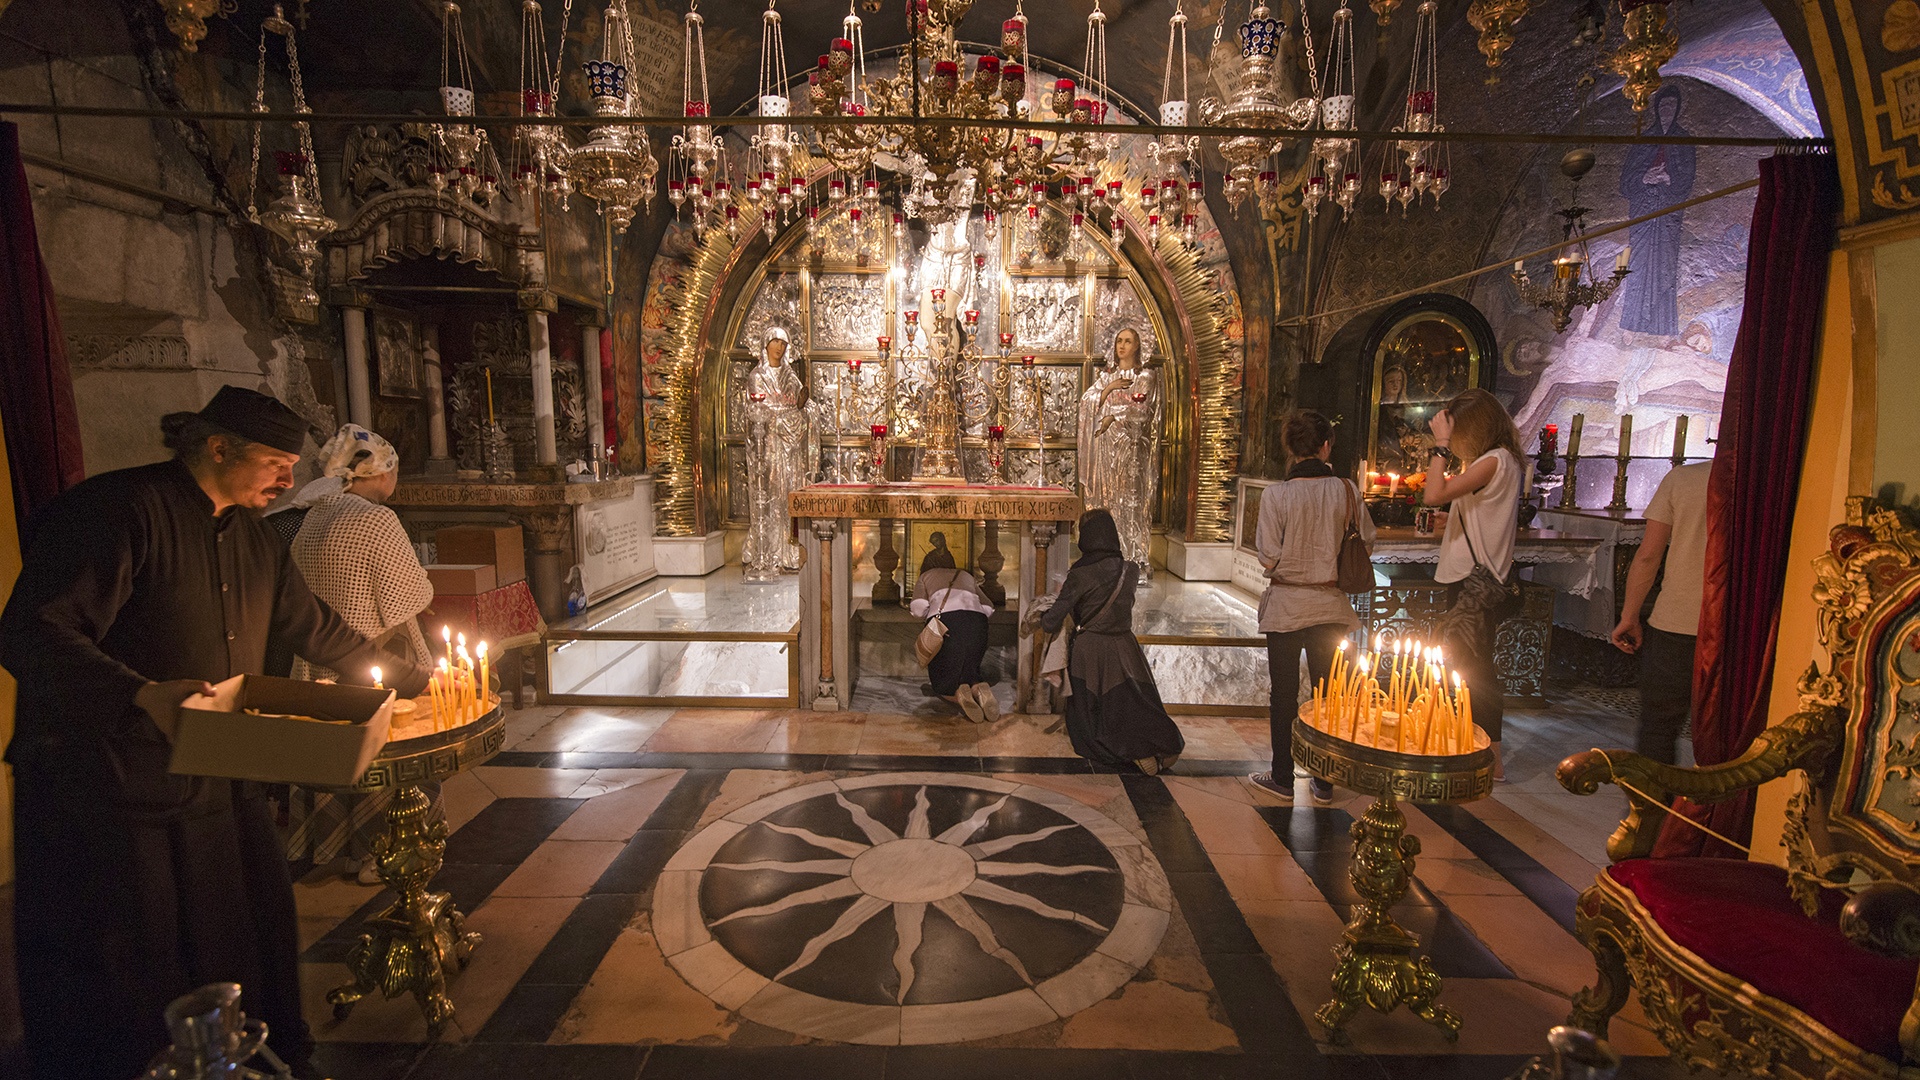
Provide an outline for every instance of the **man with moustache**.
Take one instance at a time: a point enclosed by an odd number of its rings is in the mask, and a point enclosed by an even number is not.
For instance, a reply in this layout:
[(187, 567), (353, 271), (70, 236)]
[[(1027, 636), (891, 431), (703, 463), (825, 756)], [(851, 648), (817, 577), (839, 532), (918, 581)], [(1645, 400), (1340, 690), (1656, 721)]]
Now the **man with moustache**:
[(15, 778), (17, 964), (29, 1061), (35, 1077), (132, 1077), (168, 1042), (161, 1012), (172, 999), (210, 981), (241, 982), (248, 1012), (269, 1022), (272, 1047), (301, 1075), (312, 1075), (310, 1033), (300, 1014), (295, 903), (280, 844), (260, 784), (169, 773), (170, 742), (184, 699), (234, 675), (262, 673), (269, 635), (288, 642), (298, 654), (335, 670), (365, 672), (378, 663), (403, 696), (421, 692), (427, 676), (400, 657), (380, 652), (311, 594), (282, 543), (257, 514), (291, 485), (308, 425), (281, 401), (254, 391), (227, 385), (198, 413), (170, 413), (161, 422), (172, 460), (98, 475), (71, 489), (28, 522), (24, 566), (0, 621), (0, 661), (18, 681), (17, 731), (6, 753)]

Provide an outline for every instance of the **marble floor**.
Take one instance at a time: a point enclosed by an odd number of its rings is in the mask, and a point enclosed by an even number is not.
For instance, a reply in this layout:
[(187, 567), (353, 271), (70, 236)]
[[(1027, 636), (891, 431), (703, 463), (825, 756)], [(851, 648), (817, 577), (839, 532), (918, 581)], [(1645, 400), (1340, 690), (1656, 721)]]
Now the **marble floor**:
[[(1226, 583), (1185, 582), (1160, 569), (1137, 595), (1134, 630), (1149, 639), (1144, 647), (1165, 701), (1173, 705), (1256, 706), (1266, 702), (1268, 681), (1264, 648), (1243, 643), (1258, 636), (1255, 598)], [(559, 642), (550, 653), (550, 679), (554, 692), (571, 697), (788, 699), (792, 667), (791, 646), (786, 642), (609, 640), (602, 639)], [(738, 565), (729, 565), (704, 577), (658, 578), (556, 626), (555, 630), (610, 635), (653, 632), (786, 633), (796, 628), (799, 580), (793, 574), (762, 583), (746, 582)], [(866, 607), (875, 577), (870, 561), (861, 562), (855, 572), (856, 607)], [(1153, 643), (1154, 636), (1211, 639), (1204, 642)], [(1011, 569), (1004, 580), (1018, 582)]]
[[(1346, 1044), (1331, 1043), (1311, 1015), (1327, 996), (1333, 942), (1352, 903), (1347, 828), (1368, 800), (1340, 792), (1333, 806), (1287, 805), (1244, 780), (1270, 753), (1265, 720), (1182, 716), (1189, 749), (1171, 776), (1110, 775), (1089, 770), (1046, 716), (1008, 715), (990, 725), (891, 710), (822, 715), (788, 710), (531, 708), (512, 713), (505, 752), (443, 788), (451, 837), (437, 887), (451, 893), (485, 941), (449, 989), (458, 1015), (434, 1042), (411, 999), (369, 999), (338, 1023), (323, 1002), (364, 922), (389, 899), (379, 889), (316, 873), (298, 884), (305, 984), (327, 1071), (336, 1078), (549, 1077), (1087, 1077), (1504, 1076), (1537, 1051), (1593, 968), (1571, 931), (1574, 898), (1604, 863), (1603, 842), (1625, 807), (1614, 791), (1577, 799), (1553, 783), (1552, 766), (1569, 751), (1631, 741), (1629, 719), (1571, 694), (1555, 710), (1509, 714), (1508, 781), (1476, 805), (1408, 810), (1424, 854), (1400, 919), (1421, 934), (1465, 1027), (1456, 1045), (1405, 1012), (1356, 1017)], [(1613, 1026), (1631, 1075), (1676, 1075), (1634, 1004)]]

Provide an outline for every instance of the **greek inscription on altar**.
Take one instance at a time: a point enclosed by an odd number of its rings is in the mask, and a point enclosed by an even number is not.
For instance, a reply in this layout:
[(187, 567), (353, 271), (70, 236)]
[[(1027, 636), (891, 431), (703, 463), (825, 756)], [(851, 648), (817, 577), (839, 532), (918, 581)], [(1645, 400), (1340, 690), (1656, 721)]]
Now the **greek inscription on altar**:
[(790, 510), (794, 517), (863, 519), (1008, 520), (1059, 521), (1076, 520), (1083, 509), (1079, 497), (1066, 494), (1015, 495), (985, 491), (876, 491), (858, 492), (825, 488), (796, 491), (790, 497)]

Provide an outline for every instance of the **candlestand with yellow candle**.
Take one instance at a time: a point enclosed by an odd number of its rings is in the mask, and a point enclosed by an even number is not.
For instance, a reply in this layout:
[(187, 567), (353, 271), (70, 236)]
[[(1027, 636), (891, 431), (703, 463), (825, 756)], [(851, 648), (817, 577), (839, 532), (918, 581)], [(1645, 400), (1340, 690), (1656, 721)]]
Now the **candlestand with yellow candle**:
[(464, 968), (482, 936), (465, 928), (465, 917), (447, 892), (429, 892), (427, 885), (441, 870), (448, 831), (445, 821), (432, 813), (432, 804), (422, 785), (439, 782), (492, 759), (504, 745), (506, 719), (497, 699), (485, 694), (458, 703), (452, 661), (442, 657), (430, 681), (427, 701), (434, 711), (433, 725), (415, 728), (425, 733), (389, 742), (349, 792), (363, 795), (393, 790), (385, 818), (386, 830), (372, 841), (372, 858), (381, 882), (397, 896), (393, 903), (371, 919), (346, 958), (350, 980), (326, 994), (337, 1020), (346, 1018), (361, 999), (377, 993), (389, 998), (412, 994), (426, 1017), (429, 1032), (437, 1036), (454, 1016), (454, 1007), (446, 992), (447, 980)]
[(1345, 1041), (1344, 1027), (1363, 1005), (1383, 1014), (1403, 1005), (1456, 1041), (1462, 1020), (1437, 1001), (1442, 982), (1428, 957), (1419, 954), (1420, 938), (1393, 921), (1391, 908), (1404, 898), (1414, 873), (1420, 841), (1408, 833), (1399, 800), (1441, 805), (1473, 801), (1491, 794), (1494, 759), (1486, 733), (1472, 722), (1471, 699), (1459, 675), (1447, 670), (1441, 651), (1416, 641), (1396, 641), (1387, 649), (1378, 635), (1371, 650), (1342, 643), (1332, 669), (1294, 724), (1293, 760), (1315, 777), (1377, 799), (1350, 828), (1354, 845), (1349, 878), (1361, 899), (1336, 945), (1331, 1000), (1314, 1014), (1335, 1042)]

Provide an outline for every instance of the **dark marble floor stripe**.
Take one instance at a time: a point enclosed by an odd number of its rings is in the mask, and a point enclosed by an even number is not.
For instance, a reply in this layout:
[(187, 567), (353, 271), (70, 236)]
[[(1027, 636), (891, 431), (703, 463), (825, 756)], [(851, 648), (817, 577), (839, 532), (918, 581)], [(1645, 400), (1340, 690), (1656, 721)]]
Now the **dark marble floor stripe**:
[[(470, 914), (586, 800), (545, 798), (537, 799), (513, 798), (493, 800), (449, 838), (441, 870), (429, 885), (430, 890), (450, 893), (460, 911)], [(364, 923), (394, 902), (393, 892), (384, 889), (304, 951), (301, 961), (313, 963), (345, 963), (348, 952), (364, 930)]]
[(1124, 787), (1145, 830), (1152, 851), (1166, 871), (1182, 916), (1197, 939), (1203, 960), (1241, 1047), (1249, 1053), (1280, 1053), (1297, 1057), (1303, 1067), (1317, 1067), (1321, 1057), (1303, 1018), (1293, 1008), (1283, 982), (1264, 953), (1166, 784), (1155, 777), (1123, 776)]
[[(537, 1077), (541, 1080), (869, 1080), (1030, 1080), (1410, 1080), (1488, 1080), (1511, 1075), (1529, 1059), (1522, 1055), (1399, 1055), (1175, 1052), (942, 1046), (874, 1047), (829, 1044), (740, 1047), (673, 1045), (649, 1047), (525, 1044), (322, 1044), (316, 1052), (316, 1065), (341, 1080), (496, 1080), (503, 1077)], [(1667, 1058), (1635, 1057), (1623, 1061), (1621, 1080), (1681, 1080), (1683, 1070)]]
[(727, 772), (709, 769), (688, 771), (662, 800), (549, 941), (526, 972), (474, 1038), (476, 1042), (542, 1043), (551, 1037), (579, 992), (589, 981), (620, 934), (647, 904), (662, 867), (698, 824), (701, 815), (717, 795)]
[[(1256, 809), (1343, 920), (1350, 917), (1354, 906), (1362, 901), (1350, 882), (1352, 840), (1349, 831), (1354, 819), (1344, 810), (1332, 807), (1293, 807), (1263, 806)], [(1445, 903), (1417, 880), (1417, 872), (1405, 898), (1392, 911), (1397, 923), (1420, 937), (1422, 952), (1431, 958), (1442, 978), (1515, 978), (1514, 974), (1446, 907)]]
[(1575, 934), (1575, 910), (1579, 892), (1486, 822), (1463, 807), (1451, 806), (1422, 807), (1421, 811), (1438, 824), (1483, 862), (1499, 873), (1570, 934)]
[[(1078, 757), (1060, 757), (925, 755), (852, 755), (678, 752), (669, 753), (572, 751), (568, 752), (508, 751), (495, 756), (488, 764), (507, 767), (588, 769), (645, 768), (785, 770), (799, 772), (834, 771), (934, 771), (965, 773), (1023, 773), (1061, 775), (1106, 771)], [(1265, 768), (1266, 762), (1251, 760), (1186, 760), (1182, 761), (1174, 772), (1188, 776), (1235, 776)]]

